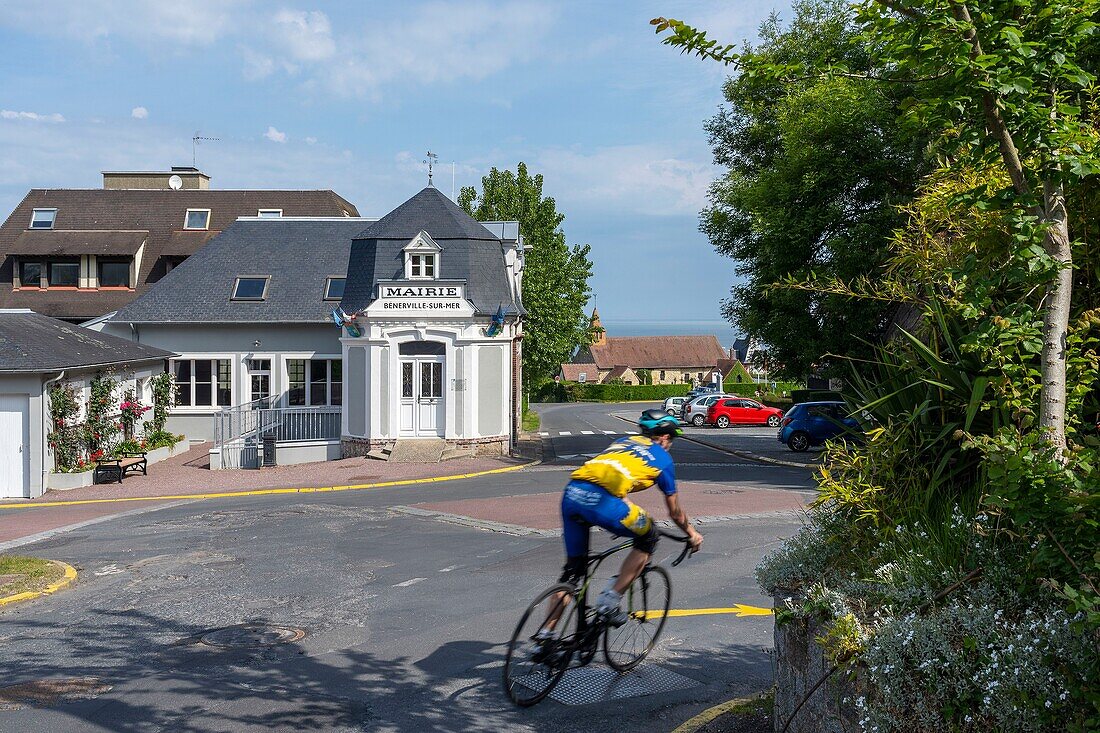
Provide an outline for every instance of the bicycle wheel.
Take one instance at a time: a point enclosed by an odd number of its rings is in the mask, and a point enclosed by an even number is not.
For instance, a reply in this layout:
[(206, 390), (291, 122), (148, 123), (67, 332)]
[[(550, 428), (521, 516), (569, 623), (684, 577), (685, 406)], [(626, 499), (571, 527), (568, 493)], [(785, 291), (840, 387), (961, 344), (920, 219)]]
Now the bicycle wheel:
[(665, 623), (671, 600), (671, 582), (667, 571), (659, 566), (648, 566), (624, 593), (623, 602), (630, 619), (621, 627), (607, 627), (604, 636), (604, 654), (607, 662), (614, 669), (621, 672), (633, 669), (647, 656), (657, 642)]
[[(524, 707), (536, 704), (548, 695), (568, 668), (578, 641), (577, 604), (574, 600), (576, 589), (571, 585), (562, 583), (546, 589), (530, 605), (521, 618), (509, 643), (503, 673), (503, 681), (506, 693), (513, 702)], [(555, 615), (558, 619), (554, 627), (554, 637), (546, 641), (535, 640), (536, 635), (549, 619)]]

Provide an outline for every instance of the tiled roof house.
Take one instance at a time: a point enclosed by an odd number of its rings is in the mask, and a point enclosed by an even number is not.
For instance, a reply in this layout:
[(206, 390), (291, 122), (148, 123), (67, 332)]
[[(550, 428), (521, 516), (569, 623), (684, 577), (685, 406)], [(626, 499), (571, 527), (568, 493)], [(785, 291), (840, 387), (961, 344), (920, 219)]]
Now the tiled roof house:
[[(0, 308), (28, 308), (42, 314), (75, 322), (88, 321), (122, 308), (240, 217), (358, 217), (356, 207), (331, 190), (223, 190), (206, 188), (209, 178), (194, 169), (173, 169), (179, 173), (104, 173), (104, 189), (31, 189), (0, 228)], [(177, 191), (168, 185), (172, 176), (184, 182)]]

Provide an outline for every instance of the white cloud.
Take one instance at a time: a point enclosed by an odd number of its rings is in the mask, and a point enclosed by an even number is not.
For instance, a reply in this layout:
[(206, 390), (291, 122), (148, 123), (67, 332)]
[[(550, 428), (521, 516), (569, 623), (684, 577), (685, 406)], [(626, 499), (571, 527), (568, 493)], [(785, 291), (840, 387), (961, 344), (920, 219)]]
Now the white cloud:
[(208, 45), (237, 27), (235, 18), (247, 0), (174, 0), (159, 2), (144, 0), (53, 0), (47, 3), (0, 3), (0, 25), (14, 27), (29, 33), (73, 38), (88, 43), (116, 38), (123, 38), (161, 49), (164, 40), (184, 46)]
[(696, 215), (706, 204), (707, 189), (719, 170), (708, 162), (688, 157), (673, 157), (665, 147), (654, 145), (625, 145), (601, 148), (589, 153), (568, 149), (552, 149), (537, 152), (530, 161), (532, 172), (544, 173), (558, 200), (570, 206), (590, 210), (601, 209), (609, 213), (626, 213), (656, 215)]
[(273, 142), (282, 143), (286, 143), (288, 139), (287, 134), (278, 130), (273, 126), (269, 126), (263, 137)]
[(277, 43), (285, 49), (295, 60), (313, 62), (326, 60), (334, 55), (336, 47), (331, 31), (331, 24), (326, 14), (319, 11), (296, 11), (284, 9), (279, 11), (274, 17), (274, 35)]
[(148, 110), (143, 106), (139, 106), (132, 109), (131, 116), (135, 119), (144, 119), (148, 118)]
[(64, 122), (65, 118), (60, 113), (42, 114), (34, 112), (24, 111), (0, 110), (0, 118), (10, 120), (28, 120), (41, 122), (56, 123)]
[(317, 138), (312, 136), (308, 136), (304, 138), (305, 142), (310, 145), (313, 145), (317, 143)]

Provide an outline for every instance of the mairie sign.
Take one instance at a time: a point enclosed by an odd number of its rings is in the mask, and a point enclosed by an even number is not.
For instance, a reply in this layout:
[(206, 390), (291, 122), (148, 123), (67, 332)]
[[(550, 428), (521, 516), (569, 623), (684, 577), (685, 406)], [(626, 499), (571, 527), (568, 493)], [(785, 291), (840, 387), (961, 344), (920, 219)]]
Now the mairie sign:
[(465, 287), (463, 283), (449, 284), (417, 285), (406, 283), (380, 283), (378, 287), (378, 300), (375, 305), (383, 310), (418, 311), (459, 311), (468, 307), (465, 297)]

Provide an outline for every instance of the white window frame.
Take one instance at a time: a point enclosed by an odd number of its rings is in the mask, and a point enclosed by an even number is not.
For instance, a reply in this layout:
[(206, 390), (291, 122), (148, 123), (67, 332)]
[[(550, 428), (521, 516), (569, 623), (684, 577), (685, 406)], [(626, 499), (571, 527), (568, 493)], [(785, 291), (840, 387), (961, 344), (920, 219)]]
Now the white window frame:
[(278, 209), (272, 208), (262, 208), (257, 210), (257, 218), (281, 218), (283, 215), (283, 209), (279, 208)]
[[(186, 230), (197, 231), (202, 231), (209, 230), (211, 215), (211, 209), (189, 208), (186, 210), (183, 228)], [(195, 212), (205, 212), (206, 216), (205, 225), (201, 227), (195, 227), (189, 226), (190, 215)]]
[[(57, 208), (47, 208), (34, 208), (32, 211), (32, 218), (28, 229), (49, 230), (54, 228), (56, 222)], [(51, 212), (52, 216), (50, 217), (48, 226), (34, 226), (39, 213), (44, 213), (46, 212)]]
[[(236, 359), (233, 354), (221, 353), (199, 353), (195, 354), (185, 354), (169, 360), (169, 372), (175, 389), (176, 382), (176, 373), (175, 366), (177, 362), (192, 361), (190, 382), (191, 398), (191, 405), (172, 405), (169, 411), (184, 413), (208, 413), (220, 411), (226, 407), (235, 405), (238, 392)], [(193, 361), (229, 361), (229, 405), (218, 405), (217, 394), (219, 387), (217, 364), (212, 365), (211, 395), (212, 405), (195, 405), (195, 370)]]
[[(405, 278), (409, 280), (435, 280), (440, 278), (440, 265), (442, 248), (425, 232), (421, 231), (403, 248), (404, 256), (404, 270)], [(430, 260), (432, 274), (426, 274), (427, 266)]]
[[(260, 302), (265, 300), (269, 289), (271, 275), (240, 275), (235, 278), (233, 288), (231, 292), (231, 301), (254, 302)], [(239, 285), (242, 280), (263, 280), (264, 284), (263, 291), (259, 297), (246, 297), (238, 296), (237, 292)]]
[(346, 288), (346, 276), (330, 276), (326, 278), (323, 295), (323, 300), (330, 301), (338, 301), (342, 300), (343, 294), (339, 297), (333, 297), (329, 295), (330, 283), (335, 280), (343, 280)]
[[(291, 353), (283, 355), (282, 362), (282, 375), (285, 388), (282, 401), (286, 407), (306, 408), (315, 407), (339, 407), (332, 403), (332, 387), (338, 383), (341, 387), (341, 403), (343, 403), (343, 372), (341, 368), (341, 380), (333, 380), (331, 365), (326, 366), (325, 395), (325, 402), (321, 404), (312, 404), (310, 391), (312, 382), (312, 361), (340, 362), (343, 368), (343, 358), (341, 354), (325, 354)], [(289, 366), (290, 361), (305, 361), (303, 376), (304, 403), (300, 405), (291, 404), (290, 392), (293, 386), (290, 375)]]

